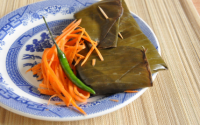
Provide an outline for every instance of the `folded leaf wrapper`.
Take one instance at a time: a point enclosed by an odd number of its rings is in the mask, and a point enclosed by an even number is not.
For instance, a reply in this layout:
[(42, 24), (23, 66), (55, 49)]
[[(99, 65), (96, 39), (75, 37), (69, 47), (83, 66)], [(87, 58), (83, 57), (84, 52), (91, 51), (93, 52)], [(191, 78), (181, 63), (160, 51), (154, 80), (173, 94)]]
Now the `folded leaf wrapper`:
[(125, 38), (123, 39), (118, 39), (118, 46), (125, 46), (132, 47), (141, 48), (141, 45), (142, 46), (148, 50), (146, 54), (148, 62), (149, 62), (150, 66), (151, 72), (154, 73), (160, 70), (164, 70), (167, 69), (167, 66), (164, 61), (161, 57), (156, 49), (149, 39), (147, 38), (143, 32), (142, 32), (137, 23), (130, 12), (129, 11), (126, 4), (123, 0), (122, 3), (122, 4), (124, 11), (122, 17), (120, 18), (119, 31), (122, 35)]
[[(97, 3), (90, 5), (92, 6), (87, 7), (74, 15), (76, 19), (82, 19), (81, 26), (85, 28), (88, 33), (91, 37), (91, 39), (98, 42), (99, 43), (98, 47), (101, 48), (106, 48), (117, 47), (117, 43), (119, 26), (119, 18), (122, 16), (123, 10), (121, 2), (121, 0), (107, 0), (105, 1), (101, 1)], [(99, 9), (98, 6), (102, 8), (106, 13), (106, 15), (110, 18), (106, 19), (105, 18)]]
[[(79, 18), (86, 19), (85, 23), (81, 23), (82, 27), (86, 27), (87, 31), (93, 40), (99, 40), (104, 39), (106, 41), (115, 41), (111, 44), (107, 42), (103, 48), (108, 48), (110, 49), (99, 49), (104, 58), (104, 61), (100, 61), (97, 56), (94, 52), (88, 60), (86, 64), (81, 67), (80, 64), (76, 67), (81, 79), (84, 83), (90, 86), (95, 90), (97, 94), (108, 94), (122, 92), (126, 90), (137, 89), (152, 86), (152, 79), (150, 74), (158, 71), (167, 69), (167, 66), (152, 43), (145, 35), (141, 30), (139, 26), (128, 9), (126, 3), (122, 0), (120, 2), (123, 8), (122, 15), (121, 17), (119, 10), (110, 6), (105, 6), (101, 8), (105, 11), (109, 18), (108, 21), (109, 23), (105, 23), (106, 21), (102, 14), (98, 9), (92, 13), (93, 8), (90, 12), (85, 11), (88, 9), (85, 9), (75, 14), (75, 17), (79, 19)], [(90, 63), (93, 58), (96, 58), (97, 61), (94, 67)], [(101, 6), (101, 1), (90, 6)], [(119, 38), (117, 39), (119, 31), (121, 33), (124, 39)], [(120, 0), (106, 0), (105, 3), (110, 1), (115, 2)], [(148, 51), (143, 51), (142, 47), (146, 48)], [(113, 44), (115, 48), (109, 48)], [(82, 51), (83, 55), (87, 52)], [(109, 13), (108, 11), (112, 12), (114, 13)], [(101, 44), (102, 40), (99, 44), (100, 46)], [(85, 18), (89, 15), (90, 17)], [(102, 23), (97, 22), (99, 21), (102, 22)], [(84, 14), (87, 12), (88, 14)], [(88, 22), (93, 21), (95, 22)]]
[[(102, 55), (103, 55), (105, 60), (104, 61), (100, 61), (97, 56), (97, 55), (93, 53), (86, 64), (82, 66), (78, 65), (77, 68), (80, 78), (85, 83), (93, 88), (97, 95), (101, 94), (110, 94), (114, 93), (123, 92), (126, 90), (129, 90), (141, 88), (148, 87), (152, 86), (152, 78), (148, 62), (147, 61), (145, 54), (145, 50), (143, 50), (136, 48), (124, 46), (122, 46), (112, 49), (107, 49), (101, 50)], [(96, 64), (94, 67), (88, 62), (92, 62), (92, 59), (97, 59)]]
[[(153, 44), (151, 42), (145, 35), (142, 31), (130, 12), (124, 0), (104, 0), (106, 1), (101, 1), (94, 4), (90, 6), (75, 14), (75, 18), (79, 19), (82, 18), (83, 20), (81, 24), (81, 26), (86, 28), (86, 30), (93, 40), (100, 42), (98, 47), (103, 48), (107, 48), (121, 46), (130, 46), (138, 48), (142, 48), (140, 47), (143, 46), (148, 50), (146, 54), (147, 54), (147, 60), (149, 61), (151, 72), (154, 73), (160, 70), (164, 70), (167, 69), (167, 66), (163, 60), (160, 56)], [(106, 20), (105, 18), (98, 8), (98, 6), (101, 6), (102, 8), (109, 18), (109, 19)], [(124, 39), (118, 38), (118, 33), (120, 32), (121, 33)], [(100, 39), (104, 39), (104, 41), (100, 41)]]

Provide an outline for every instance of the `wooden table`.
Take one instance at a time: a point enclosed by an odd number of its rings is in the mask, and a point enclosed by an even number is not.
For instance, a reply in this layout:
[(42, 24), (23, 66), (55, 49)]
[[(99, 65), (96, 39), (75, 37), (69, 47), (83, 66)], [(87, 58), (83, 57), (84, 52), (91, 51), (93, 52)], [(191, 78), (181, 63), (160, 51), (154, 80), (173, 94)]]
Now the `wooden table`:
[[(169, 124), (178, 125), (200, 125), (200, 28), (200, 18), (191, 0), (126, 0), (131, 11), (138, 15), (149, 24), (155, 33), (160, 44), (163, 58), (169, 67), (169, 70), (160, 72), (154, 82), (154, 86), (150, 88), (140, 97), (128, 105), (114, 112), (99, 117), (86, 120), (69, 122), (56, 122), (37, 120), (20, 116), (0, 107), (0, 125), (52, 125), (171, 125)], [(0, 18), (12, 11), (28, 4), (37, 2), (42, 0), (1, 0), (0, 9)], [(193, 1), (199, 9), (199, 2), (196, 0)]]

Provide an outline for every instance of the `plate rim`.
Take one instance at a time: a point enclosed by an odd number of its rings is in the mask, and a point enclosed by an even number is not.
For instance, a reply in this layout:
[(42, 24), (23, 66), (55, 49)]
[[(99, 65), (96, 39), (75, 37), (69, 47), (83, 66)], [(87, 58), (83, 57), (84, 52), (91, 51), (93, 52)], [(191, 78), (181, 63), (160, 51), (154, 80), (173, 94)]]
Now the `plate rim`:
[[(51, 121), (72, 121), (83, 120), (93, 118), (107, 114), (115, 111), (121, 108), (126, 106), (127, 105), (132, 102), (143, 94), (148, 88), (143, 88), (136, 94), (132, 97), (122, 103), (117, 105), (113, 107), (97, 113), (92, 114), (85, 116), (69, 117), (62, 117), (64, 118), (56, 117), (50, 117), (40, 116), (32, 114), (31, 114), (14, 109), (0, 102), (0, 106), (7, 110), (19, 115), (26, 117), (40, 120)], [(161, 55), (161, 52), (160, 45), (157, 38), (155, 34), (149, 25), (140, 17), (136, 14), (130, 11), (132, 15), (133, 15), (141, 20), (148, 28), (152, 34), (155, 39), (156, 43), (157, 43), (158, 49), (157, 49), (159, 54)], [(26, 5), (15, 10), (3, 16), (1, 19), (13, 12), (16, 11), (21, 8), (38, 3), (42, 2), (44, 1), (40, 1), (38, 2)], [(153, 75), (153, 80), (155, 79), (158, 73), (158, 72)]]

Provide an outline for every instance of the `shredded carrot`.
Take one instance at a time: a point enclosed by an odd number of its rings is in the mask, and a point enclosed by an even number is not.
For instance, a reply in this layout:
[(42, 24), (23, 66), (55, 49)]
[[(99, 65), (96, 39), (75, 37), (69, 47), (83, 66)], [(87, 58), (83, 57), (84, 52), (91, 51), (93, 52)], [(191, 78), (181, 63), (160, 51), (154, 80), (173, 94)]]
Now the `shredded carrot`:
[(79, 54), (76, 54), (77, 57), (83, 58), (85, 57)]
[(81, 58), (77, 59), (77, 60), (74, 66), (75, 66), (84, 58), (79, 57)]
[(119, 102), (119, 100), (111, 99), (110, 100), (115, 102)]
[(57, 103), (55, 103), (55, 105), (59, 105), (63, 103), (61, 102)]
[(38, 81), (43, 79), (42, 73), (41, 75), (36, 74), (40, 77), (37, 78)]
[(57, 96), (57, 94), (56, 94), (52, 96), (51, 96), (48, 101), (48, 104), (47, 105), (51, 104), (50, 103), (50, 101), (52, 98)]
[(89, 39), (89, 41), (92, 45), (96, 51), (98, 55), (102, 62), (104, 60), (103, 57), (100, 52), (97, 48), (97, 46), (96, 48), (97, 44), (95, 45), (94, 41), (93, 43), (90, 37), (86, 31), (85, 34)]
[[(25, 72), (30, 72), (31, 70), (33, 74), (37, 74), (37, 80), (43, 80), (39, 86), (38, 90), (39, 90), (41, 94), (49, 95), (51, 96), (48, 103), (49, 104), (52, 97), (58, 96), (68, 107), (71, 103), (71, 105), (78, 109), (79, 112), (86, 115), (86, 111), (85, 113), (81, 108), (77, 106), (76, 101), (81, 102), (86, 102), (89, 97), (90, 97), (90, 93), (83, 90), (79, 88), (70, 81), (62, 69), (57, 54), (56, 46), (55, 45), (50, 48), (48, 48), (44, 50), (41, 63), (40, 63), (29, 69)], [(103, 61), (103, 57), (100, 52), (96, 47), (98, 43), (92, 40), (84, 28), (80, 27), (81, 20), (76, 21), (76, 20), (70, 24), (63, 30), (61, 35), (56, 37), (56, 42), (60, 48), (65, 54), (70, 66), (74, 72), (74, 74), (78, 74), (76, 72), (75, 66), (77, 65), (83, 60), (82, 64), (81, 65), (85, 64), (88, 59), (94, 50), (95, 50), (100, 59)], [(85, 43), (88, 43), (92, 45), (89, 52), (85, 55), (81, 55), (79, 52), (87, 48)]]
[(87, 92), (81, 89), (76, 86), (74, 86), (74, 90), (75, 94), (79, 96), (84, 99), (86, 99), (90, 97), (90, 94)]
[(92, 53), (94, 49), (94, 48), (93, 46), (87, 54), (85, 58), (81, 64), (82, 67), (86, 62), (89, 57)]
[(132, 90), (127, 90), (123, 92), (132, 93), (136, 93), (140, 91)]
[(31, 68), (26, 71), (26, 73), (32, 70), (32, 71), (41, 69), (41, 63), (38, 64)]
[(62, 32), (64, 32), (76, 22), (76, 20), (75, 20), (67, 26)]
[(41, 94), (49, 95), (53, 95), (57, 93), (56, 92), (52, 90), (50, 90), (38, 88), (38, 90), (39, 90)]
[(69, 35), (79, 24), (80, 26), (81, 20), (80, 18), (79, 20), (72, 25), (69, 25), (69, 29), (68, 26), (65, 31), (64, 29), (64, 32), (55, 40), (57, 41), (61, 40), (64, 36), (66, 39), (67, 35)]
[(95, 66), (96, 62), (96, 59), (92, 59), (92, 66)]
[(53, 89), (52, 86), (48, 86), (47, 84), (42, 83), (40, 84), (39, 85), (40, 88), (49, 89)]

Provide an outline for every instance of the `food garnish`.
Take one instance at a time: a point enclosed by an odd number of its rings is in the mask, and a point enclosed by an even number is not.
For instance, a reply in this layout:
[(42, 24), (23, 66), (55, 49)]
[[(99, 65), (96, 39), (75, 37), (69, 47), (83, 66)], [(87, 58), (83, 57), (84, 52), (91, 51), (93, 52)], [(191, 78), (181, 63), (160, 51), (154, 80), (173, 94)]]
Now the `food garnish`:
[(96, 59), (92, 59), (92, 66), (95, 66), (96, 62)]
[(119, 102), (119, 100), (111, 99), (110, 100), (110, 101)]
[(136, 93), (140, 91), (132, 90), (127, 90), (123, 92), (132, 93)]
[[(89, 97), (90, 97), (90, 93), (95, 94), (95, 91), (90, 88), (80, 81), (75, 75), (77, 74), (75, 66), (79, 64), (80, 62), (83, 66), (84, 65), (91, 54), (94, 50), (95, 50), (100, 59), (100, 60), (104, 60), (103, 57), (97, 48), (97, 42), (93, 41), (87, 33), (84, 28), (80, 27), (81, 20), (75, 21), (77, 20), (75, 20), (65, 28), (62, 32), (63, 32), (60, 36), (56, 37), (56, 41), (53, 40), (55, 44), (52, 48), (48, 48), (44, 50), (41, 63), (38, 64), (31, 68), (32, 69), (27, 70), (27, 72), (31, 71), (38, 76), (37, 80), (42, 80), (42, 82), (39, 86), (38, 90), (39, 90), (41, 94), (49, 95), (53, 96), (49, 99), (49, 101), (54, 97), (59, 97), (68, 106), (71, 104), (78, 109), (81, 113), (86, 114), (80, 107), (78, 107), (75, 101), (82, 102), (86, 102)], [(80, 51), (87, 49), (85, 43), (88, 42), (93, 45), (89, 52), (84, 56), (80, 54)], [(51, 31), (50, 34), (52, 36)], [(72, 83), (75, 82), (75, 84)]]
[[(89, 87), (84, 84), (81, 80), (79, 80), (73, 72), (69, 64), (64, 52), (60, 49), (55, 41), (51, 32), (46, 21), (44, 17), (43, 18), (44, 20), (47, 28), (54, 43), (57, 49), (57, 53), (59, 61), (63, 70), (69, 79), (70, 81), (83, 90), (84, 90), (91, 93), (91, 94), (95, 94), (95, 91)], [(83, 35), (84, 31), (84, 29), (81, 34), (81, 36)], [(76, 50), (77, 48), (79, 46), (76, 46)]]

